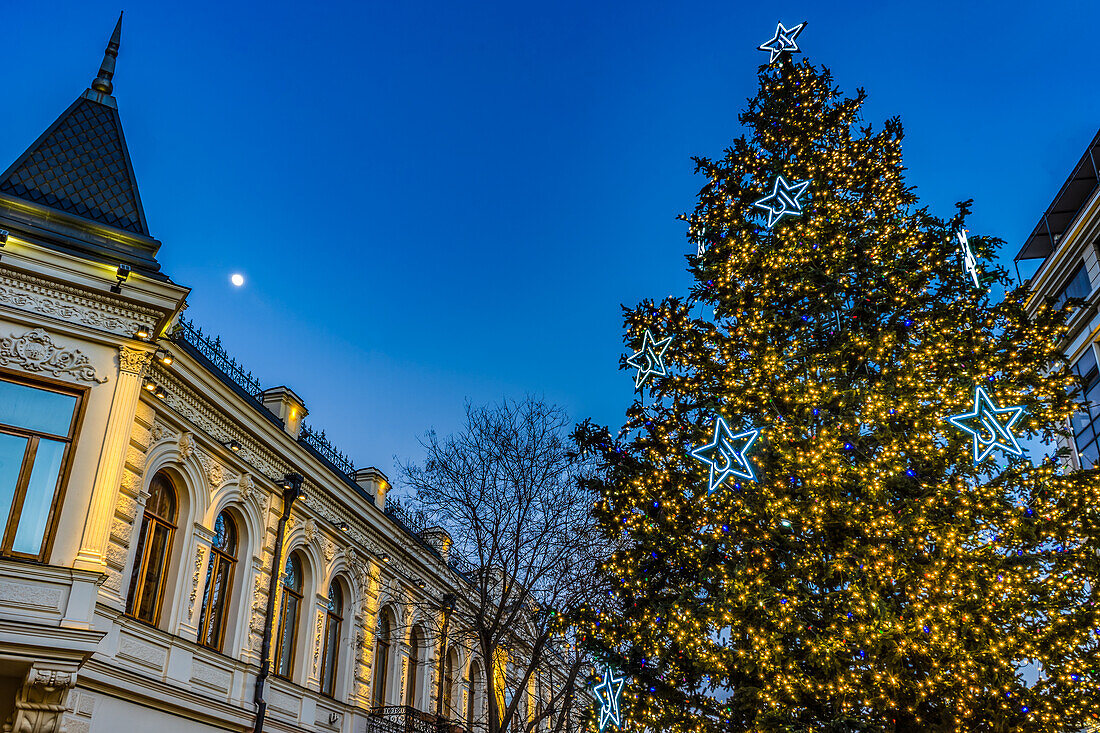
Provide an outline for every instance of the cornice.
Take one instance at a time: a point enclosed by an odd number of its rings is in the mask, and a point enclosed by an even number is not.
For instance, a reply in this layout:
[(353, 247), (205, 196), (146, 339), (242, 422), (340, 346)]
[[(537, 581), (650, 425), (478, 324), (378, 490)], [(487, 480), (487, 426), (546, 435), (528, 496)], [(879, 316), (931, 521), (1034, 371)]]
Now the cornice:
[(0, 265), (0, 304), (69, 322), (74, 322), (120, 336), (130, 337), (139, 326), (151, 326), (165, 315), (162, 311), (90, 291), (76, 288), (22, 272), (9, 269)]

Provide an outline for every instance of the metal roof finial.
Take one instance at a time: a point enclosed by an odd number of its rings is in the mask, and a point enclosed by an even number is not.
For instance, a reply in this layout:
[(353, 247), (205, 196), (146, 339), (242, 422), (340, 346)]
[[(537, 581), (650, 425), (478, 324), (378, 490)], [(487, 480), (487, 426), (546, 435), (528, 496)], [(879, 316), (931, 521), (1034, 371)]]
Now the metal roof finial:
[(113, 91), (112, 81), (115, 70), (115, 65), (120, 43), (122, 20), (122, 12), (120, 12), (119, 18), (107, 47), (97, 76), (91, 85), (92, 89), (103, 94), (111, 95)]

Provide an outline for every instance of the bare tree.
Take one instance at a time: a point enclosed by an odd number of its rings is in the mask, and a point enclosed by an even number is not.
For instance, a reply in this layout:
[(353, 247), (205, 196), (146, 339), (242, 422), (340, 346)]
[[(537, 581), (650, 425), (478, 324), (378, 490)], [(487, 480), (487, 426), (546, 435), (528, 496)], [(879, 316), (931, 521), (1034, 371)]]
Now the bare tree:
[(579, 731), (588, 700), (583, 690), (587, 660), (582, 646), (571, 637), (565, 620), (576, 606), (607, 596), (600, 573), (603, 541), (591, 515), (592, 497), (582, 486), (583, 461), (572, 446), (566, 411), (534, 397), (487, 406), (468, 406), (462, 430), (441, 440), (432, 430), (422, 442), (427, 454), (422, 465), (406, 464), (402, 473), (421, 509), (450, 533), (453, 540), (451, 555), (468, 583), (459, 588), (447, 636), (482, 661), (485, 681), (484, 712), (478, 726), (490, 733), (529, 733), (537, 729), (555, 733)]

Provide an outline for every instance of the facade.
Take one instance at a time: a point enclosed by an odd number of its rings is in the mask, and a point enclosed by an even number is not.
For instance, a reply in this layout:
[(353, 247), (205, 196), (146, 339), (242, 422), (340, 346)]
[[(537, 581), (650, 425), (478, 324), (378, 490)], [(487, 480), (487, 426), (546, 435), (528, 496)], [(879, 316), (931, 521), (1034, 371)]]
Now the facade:
[[(156, 241), (146, 221), (112, 89), (121, 18), (95, 81), (0, 177), (0, 505), (7, 510), (0, 549), (0, 732), (114, 733), (120, 728), (165, 733), (252, 730), (261, 707), (266, 731), (411, 731), (439, 710), (457, 728), (471, 729), (484, 714), (486, 665), (454, 644), (441, 665), (437, 648), (447, 603), (462, 580), (449, 559), (447, 533), (422, 526), (386, 496), (390, 483), (377, 468), (355, 469), (320, 436), (302, 424), (308, 409), (288, 387), (262, 388), (213, 341), (181, 318), (189, 291), (161, 272)], [(256, 694), (265, 656), (272, 671)]]
[(1072, 421), (1072, 439), (1060, 439), (1059, 446), (1070, 449), (1070, 469), (1100, 467), (1100, 345), (1100, 310), (1100, 174), (1100, 132), (1092, 140), (1015, 258), (1017, 264), (1022, 260), (1043, 260), (1026, 284), (1032, 292), (1028, 305), (1029, 312), (1034, 313), (1041, 303), (1048, 299), (1059, 305), (1069, 298), (1082, 298), (1086, 304), (1071, 316), (1069, 332), (1063, 344), (1063, 352), (1074, 370), (1086, 383), (1084, 399), (1088, 404), (1085, 410), (1076, 414)]

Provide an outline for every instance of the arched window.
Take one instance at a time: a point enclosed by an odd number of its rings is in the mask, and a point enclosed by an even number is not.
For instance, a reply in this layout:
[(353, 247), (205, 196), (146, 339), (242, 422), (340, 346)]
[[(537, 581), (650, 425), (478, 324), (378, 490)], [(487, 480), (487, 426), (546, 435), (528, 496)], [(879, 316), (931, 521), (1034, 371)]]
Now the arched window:
[(293, 553), (287, 559), (282, 580), (282, 594), (279, 618), (278, 641), (275, 658), (275, 673), (280, 676), (289, 679), (293, 672), (294, 660), (294, 648), (296, 644), (298, 622), (301, 613), (302, 599), (302, 566), (297, 553)]
[(391, 632), (391, 624), (387, 615), (384, 611), (380, 616), (377, 631), (373, 666), (374, 672), (374, 682), (373, 686), (374, 698), (373, 702), (375, 707), (386, 706), (386, 681), (388, 673), (388, 666)]
[(482, 684), (482, 677), (480, 665), (476, 659), (471, 664), (470, 670), (469, 689), (466, 716), (467, 731), (473, 731), (480, 711), (480, 691)]
[(198, 640), (200, 644), (221, 652), (224, 638), (227, 604), (232, 584), (234, 568), (237, 558), (237, 531), (233, 521), (224, 510), (215, 521), (215, 533), (211, 550), (211, 557), (207, 575), (199, 624)]
[(456, 649), (452, 648), (446, 656), (443, 671), (441, 694), (442, 696), (442, 714), (449, 719), (458, 719), (459, 713), (453, 709), (454, 691), (455, 678), (454, 673), (458, 662)]
[(343, 595), (339, 583), (334, 579), (329, 588), (327, 609), (325, 625), (321, 683), (321, 692), (326, 695), (331, 696), (335, 695), (336, 672), (341, 631), (343, 608)]
[(409, 659), (406, 683), (406, 699), (405, 704), (409, 707), (416, 708), (417, 696), (417, 688), (419, 684), (421, 645), (421, 631), (419, 626), (415, 626), (411, 629), (409, 644)]
[(150, 493), (143, 516), (135, 557), (128, 596), (127, 613), (139, 619), (155, 625), (159, 622), (160, 611), (166, 577), (167, 564), (175, 529), (177, 505), (176, 492), (169, 478), (162, 472), (158, 472), (153, 478), (150, 485)]

